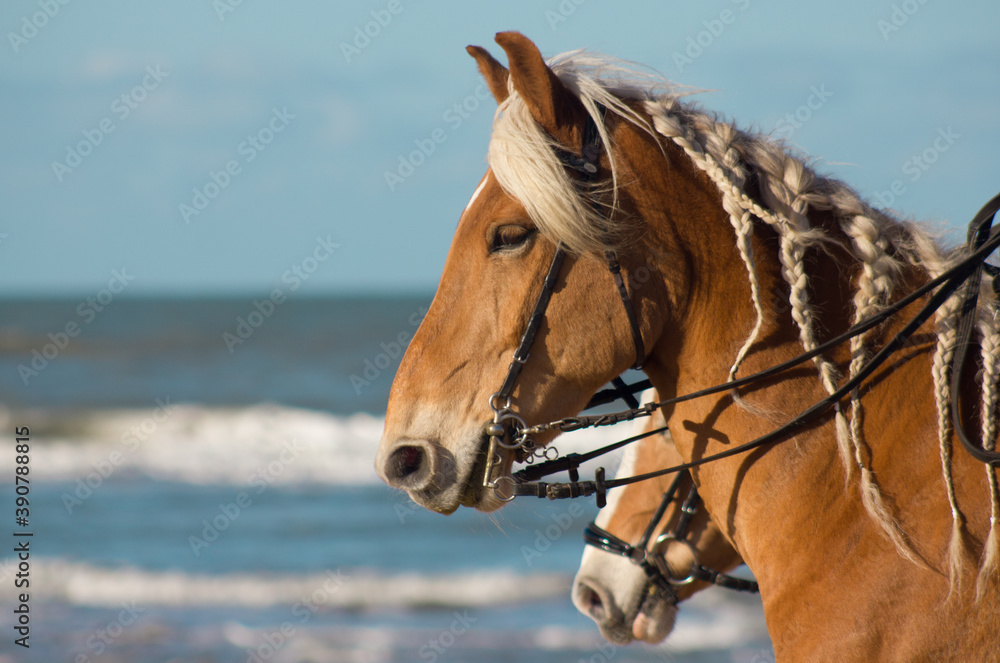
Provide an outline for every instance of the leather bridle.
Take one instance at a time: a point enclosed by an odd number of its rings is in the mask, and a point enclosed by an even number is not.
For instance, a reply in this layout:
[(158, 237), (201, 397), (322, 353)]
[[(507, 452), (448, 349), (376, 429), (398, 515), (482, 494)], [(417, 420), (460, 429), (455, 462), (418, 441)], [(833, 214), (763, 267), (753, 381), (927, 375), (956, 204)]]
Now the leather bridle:
[[(500, 389), (489, 398), (489, 405), (494, 414), (493, 421), (485, 428), (489, 440), (483, 485), (496, 491), (497, 487), (492, 477), (494, 466), (500, 462), (498, 447), (518, 450), (523, 459), (535, 459), (537, 447), (525, 437), (516, 436), (516, 431), (526, 429), (526, 422), (511, 409), (510, 396), (539, 331), (566, 256), (566, 250), (560, 242), (556, 248), (534, 307)], [(580, 156), (568, 151), (557, 149), (557, 155), (565, 167), (577, 172), (584, 183), (590, 185), (596, 182), (602, 150), (602, 142), (596, 122), (588, 115), (584, 128)], [(605, 253), (606, 262), (630, 325), (635, 352), (634, 369), (641, 369), (645, 360), (645, 347), (640, 329), (615, 250), (607, 249)], [(613, 381), (622, 398), (632, 407), (639, 406), (632, 393), (619, 377)], [(511, 432), (506, 422), (513, 422), (515, 436), (512, 442), (506, 442)], [(592, 198), (592, 204), (597, 210), (600, 204)], [(540, 456), (551, 459), (551, 452), (547, 457), (543, 451)]]
[[(640, 567), (647, 576), (651, 586), (667, 604), (676, 605), (679, 601), (675, 588), (699, 580), (737, 591), (757, 593), (760, 589), (755, 581), (734, 577), (709, 568), (700, 563), (696, 547), (687, 539), (688, 529), (701, 504), (696, 485), (691, 479), (691, 486), (679, 509), (680, 516), (672, 532), (659, 535), (651, 548), (649, 544), (667, 508), (675, 499), (679, 485), (686, 472), (679, 472), (663, 496), (660, 504), (650, 519), (638, 543), (634, 545), (628, 543), (592, 522), (585, 529), (583, 535), (585, 543), (611, 553), (624, 556)], [(666, 547), (673, 542), (686, 546), (692, 556), (692, 563), (686, 575), (676, 576), (666, 559)]]

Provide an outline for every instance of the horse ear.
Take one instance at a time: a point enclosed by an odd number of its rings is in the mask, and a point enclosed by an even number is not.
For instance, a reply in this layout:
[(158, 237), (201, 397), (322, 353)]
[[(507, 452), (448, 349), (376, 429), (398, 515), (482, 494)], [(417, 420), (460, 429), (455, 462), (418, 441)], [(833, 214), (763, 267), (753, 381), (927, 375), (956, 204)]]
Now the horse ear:
[(494, 39), (507, 53), (510, 70), (509, 74), (513, 87), (524, 100), (534, 119), (554, 137), (567, 144), (575, 128), (581, 125), (586, 114), (580, 102), (564, 85), (546, 64), (535, 44), (521, 33), (511, 31), (498, 33)]
[(509, 71), (482, 47), (470, 45), (465, 50), (476, 60), (479, 69), (496, 101), (499, 105), (509, 97), (508, 85)]

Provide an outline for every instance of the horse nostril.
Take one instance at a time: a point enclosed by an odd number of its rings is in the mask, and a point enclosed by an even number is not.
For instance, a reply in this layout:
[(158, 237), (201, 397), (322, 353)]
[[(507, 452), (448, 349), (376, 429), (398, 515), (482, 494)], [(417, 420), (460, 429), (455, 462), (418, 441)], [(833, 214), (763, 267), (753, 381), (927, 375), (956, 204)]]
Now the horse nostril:
[(603, 620), (605, 613), (605, 607), (600, 595), (596, 590), (584, 583), (581, 583), (581, 601), (586, 608), (587, 613), (598, 622)]
[(433, 442), (409, 439), (380, 451), (376, 461), (376, 468), (382, 478), (391, 486), (409, 491), (423, 491), (435, 482), (439, 459)]
[(403, 479), (417, 472), (421, 467), (424, 461), (424, 450), (415, 446), (401, 446), (392, 453), (389, 464), (390, 470), (396, 479)]

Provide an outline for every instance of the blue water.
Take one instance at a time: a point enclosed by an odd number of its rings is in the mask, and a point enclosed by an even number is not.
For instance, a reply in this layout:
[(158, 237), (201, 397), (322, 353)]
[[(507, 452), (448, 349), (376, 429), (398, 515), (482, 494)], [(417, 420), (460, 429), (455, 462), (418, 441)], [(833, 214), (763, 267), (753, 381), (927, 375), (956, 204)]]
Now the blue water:
[[(352, 386), (351, 374), (364, 379), (366, 361), (375, 362), (403, 331), (412, 334), (431, 300), (427, 297), (364, 299), (289, 299), (275, 307), (268, 318), (253, 304), (264, 298), (240, 300), (115, 300), (97, 313), (86, 300), (0, 301), (0, 401), (10, 406), (72, 407), (151, 406), (155, 399), (170, 395), (175, 402), (194, 402), (212, 405), (244, 405), (267, 401), (340, 413), (383, 412), (398, 358), (391, 358), (393, 363), (366, 386)], [(56, 346), (48, 336), (63, 333), (68, 324), (77, 324), (79, 332), (36, 376), (20, 377), (19, 365), (34, 371), (32, 350), (42, 353), (46, 345)], [(226, 342), (226, 333), (238, 338), (238, 329), (252, 331), (243, 342)], [(259, 326), (240, 327), (241, 318), (249, 323), (260, 321)]]
[[(430, 298), (295, 300), (281, 304), (231, 353), (224, 337), (254, 310), (253, 299), (224, 301), (116, 300), (90, 321), (78, 312), (79, 301), (0, 301), (0, 417), (9, 438), (14, 425), (31, 428), (32, 630), (29, 651), (13, 645), (14, 566), (9, 555), (0, 565), (0, 661), (208, 662), (417, 661), (768, 661), (758, 598), (718, 597), (750, 634), (734, 642), (705, 641), (684, 647), (610, 646), (569, 601), (569, 586), (582, 552), (581, 530), (597, 508), (539, 501), (518, 502), (491, 516), (462, 508), (449, 518), (425, 511), (376, 480), (370, 466), (393, 373), (399, 361), (392, 344), (403, 331), (411, 335)], [(711, 603), (685, 607), (678, 630), (697, 629), (719, 622)], [(0, 482), (0, 515), (13, 509), (13, 485)], [(74, 321), (81, 331), (53, 353), (59, 332)], [(13, 457), (0, 457), (0, 476), (12, 477)], [(299, 451), (291, 460), (281, 454), (293, 437)], [(384, 365), (361, 386), (367, 363)], [(50, 354), (43, 366), (31, 351)]]

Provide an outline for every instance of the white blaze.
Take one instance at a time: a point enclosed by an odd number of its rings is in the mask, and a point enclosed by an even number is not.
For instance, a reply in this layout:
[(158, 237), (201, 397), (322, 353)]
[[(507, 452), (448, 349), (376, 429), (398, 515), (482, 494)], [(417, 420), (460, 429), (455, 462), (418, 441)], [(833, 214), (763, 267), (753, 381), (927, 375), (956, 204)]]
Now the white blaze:
[(488, 176), (484, 176), (484, 177), (474, 192), (465, 209), (466, 212), (470, 208), (481, 192), (485, 186), (488, 178)]

